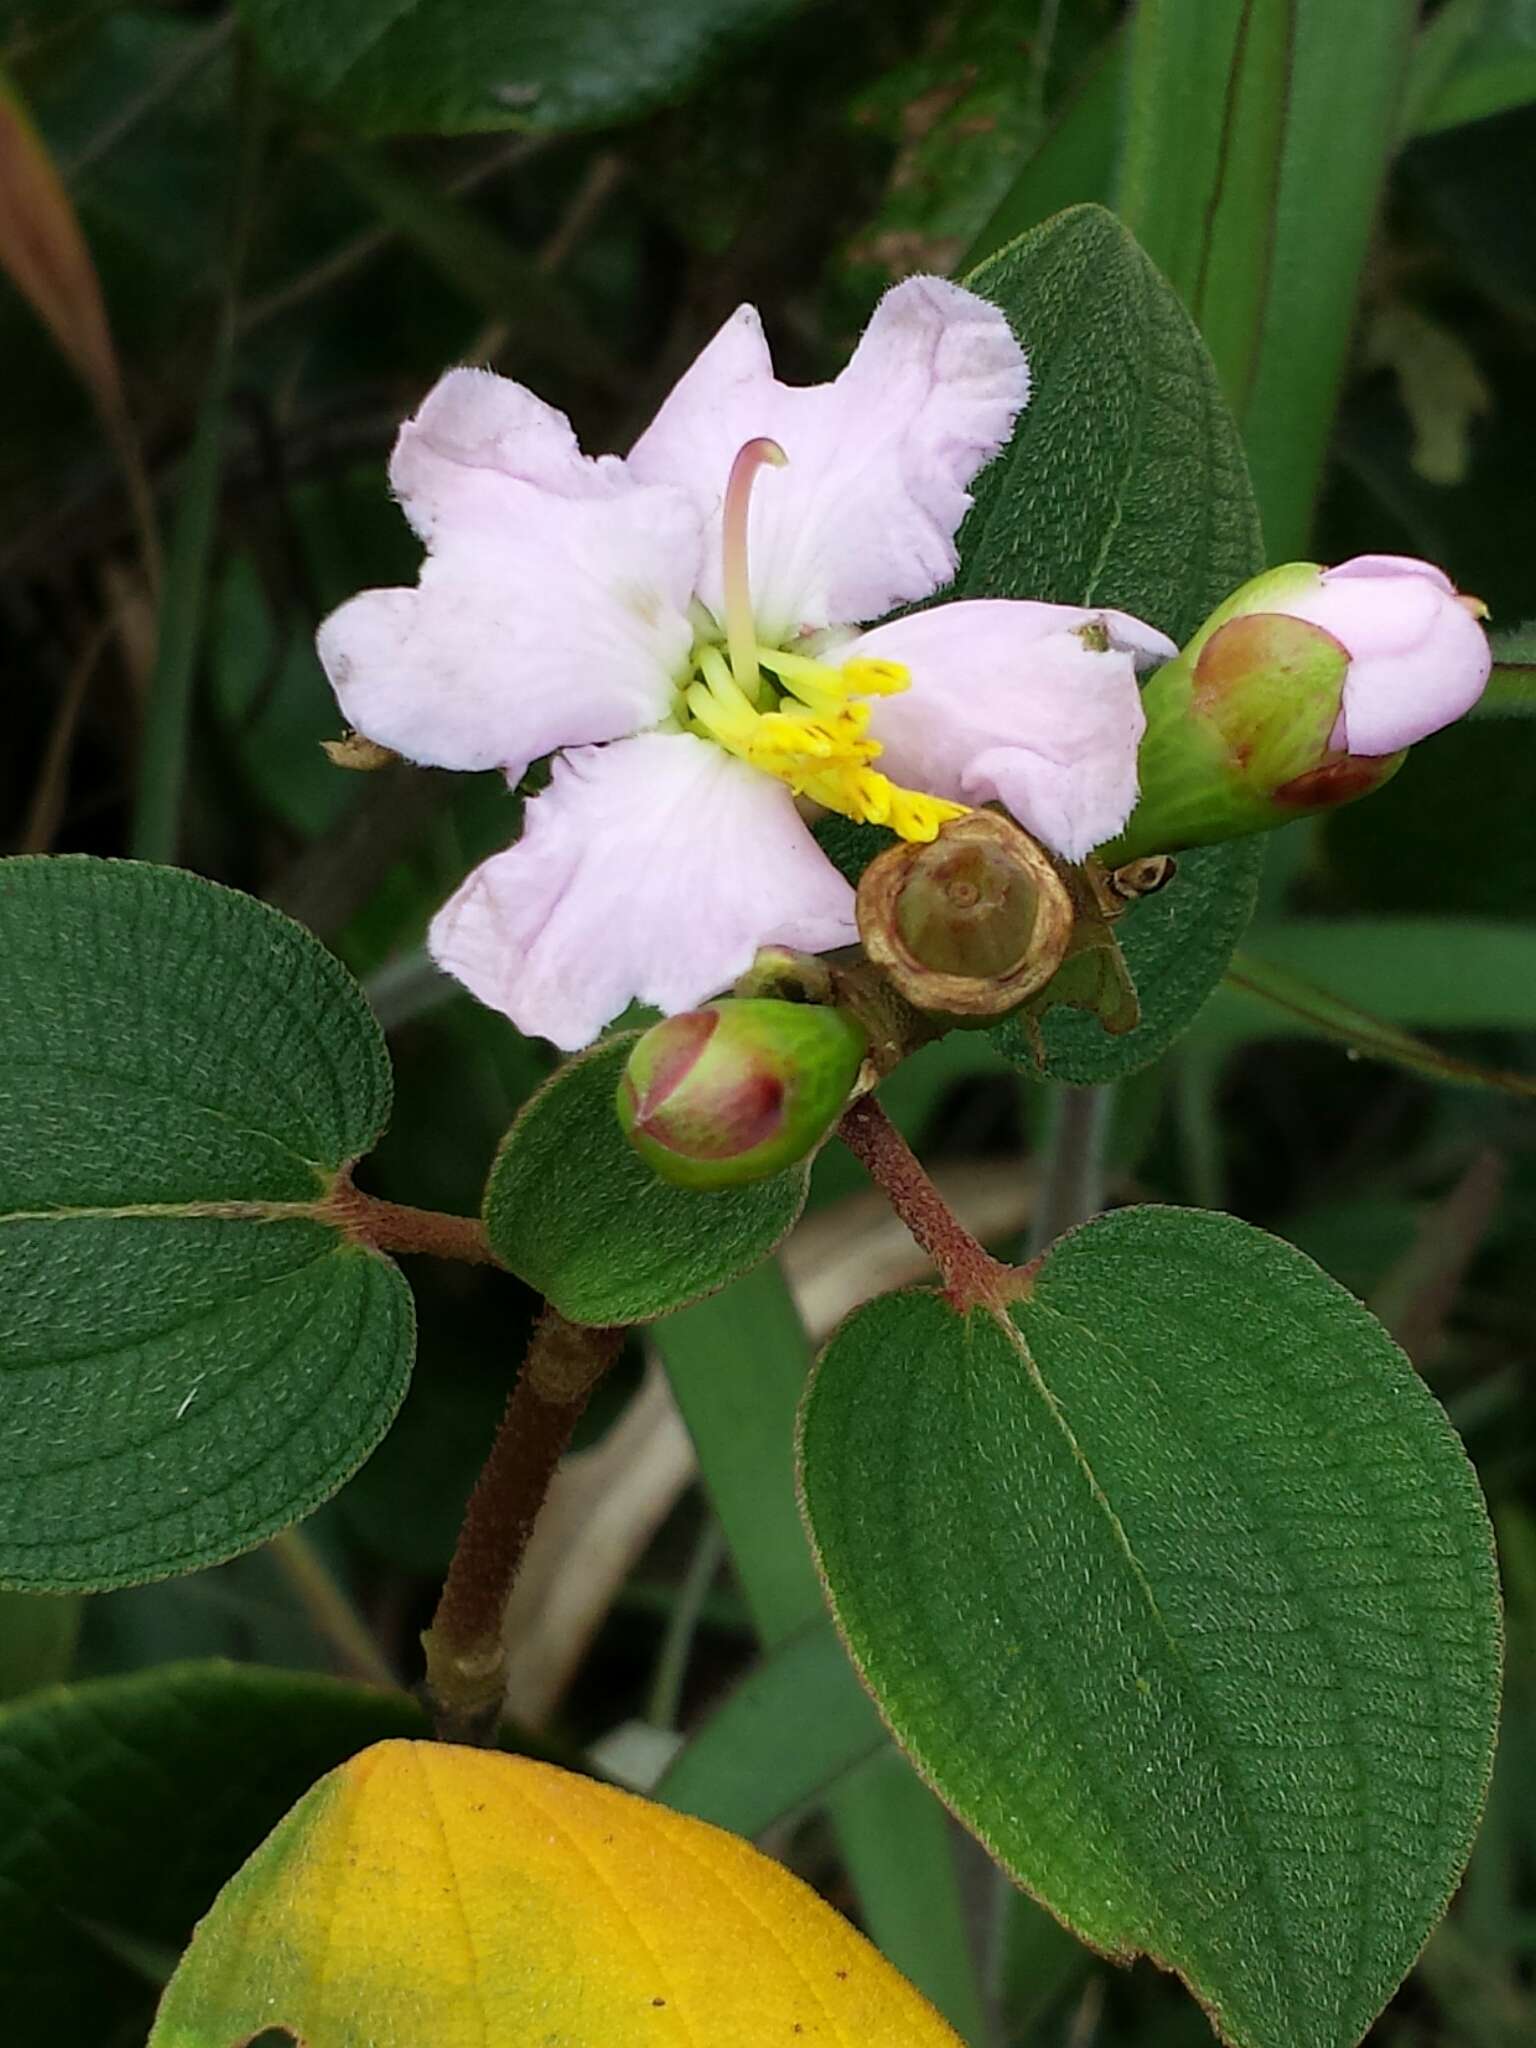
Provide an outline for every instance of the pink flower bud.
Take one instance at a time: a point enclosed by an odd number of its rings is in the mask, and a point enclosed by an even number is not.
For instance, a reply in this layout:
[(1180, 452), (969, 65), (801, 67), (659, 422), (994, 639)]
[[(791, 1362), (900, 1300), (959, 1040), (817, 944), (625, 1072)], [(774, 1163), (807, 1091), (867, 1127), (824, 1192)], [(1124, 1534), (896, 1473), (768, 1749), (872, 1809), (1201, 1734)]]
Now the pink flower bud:
[(616, 1096), (619, 1121), (632, 1145), (662, 1179), (696, 1190), (720, 1189), (767, 1177), (803, 1158), (819, 1144), (846, 1105), (867, 1049), (867, 1035), (851, 1017), (828, 1006), (766, 998), (725, 999), (666, 1019), (643, 1034), (632, 1050)]
[(1355, 756), (1374, 757), (1396, 753), (1466, 714), (1482, 694), (1492, 666), (1488, 643), (1479, 621), (1487, 612), (1481, 601), (1459, 595), (1447, 576), (1434, 565), (1408, 557), (1366, 554), (1319, 573), (1291, 599), (1271, 607), (1325, 629), (1343, 646), (1349, 658), (1340, 712), (1330, 735), (1330, 748)]
[(1139, 757), (1140, 799), (1126, 829), (1100, 853), (1110, 863), (1240, 836), (1368, 794), (1396, 773), (1409, 746), (1463, 715), (1479, 698), (1492, 666), (1479, 600), (1459, 596), (1444, 573), (1430, 564), (1396, 556), (1360, 556), (1329, 570), (1309, 563), (1286, 564), (1250, 581), (1218, 608), (1178, 657), (1157, 672), (1142, 695), (1148, 724)]

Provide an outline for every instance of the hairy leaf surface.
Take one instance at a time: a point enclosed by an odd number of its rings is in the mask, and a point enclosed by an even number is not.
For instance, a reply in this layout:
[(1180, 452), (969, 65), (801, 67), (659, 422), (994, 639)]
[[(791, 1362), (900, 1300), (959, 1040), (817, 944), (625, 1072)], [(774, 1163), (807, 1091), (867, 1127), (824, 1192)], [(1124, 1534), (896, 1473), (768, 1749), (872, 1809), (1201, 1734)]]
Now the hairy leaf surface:
[(0, 1437), (0, 1582), (33, 1590), (115, 1586), (200, 1567), (255, 1544), (313, 1509), (355, 1469), (381, 1436), (405, 1391), (414, 1343), (411, 1298), (398, 1269), (353, 1240), (326, 1207), (342, 1168), (372, 1145), (387, 1116), (391, 1081), (382, 1036), (351, 976), (315, 940), (270, 907), (177, 870), (72, 857), (0, 863)]
[(957, 1311), (934, 1293), (892, 1295), (855, 1313), (829, 1345), (804, 1411), (801, 1471), (807, 1512), (838, 1621), (899, 1742), (1016, 1879), (1091, 1943), (1122, 1959), (1145, 1952), (1178, 1973), (1237, 2048), (1352, 2048), (1412, 1962), (1463, 1869), (1488, 1779), (1498, 1688), (1499, 1622), (1489, 1527), (1473, 1473), (1441, 1410), (1375, 1320), (1299, 1253), (1227, 1216), (1147, 1208), (1105, 1217), (1060, 1243), (1012, 1314)]
[(809, 1166), (801, 1164), (767, 1180), (719, 1192), (688, 1191), (660, 1181), (629, 1144), (618, 1124), (614, 1097), (636, 1033), (624, 1033), (567, 1063), (526, 1106), (506, 1138), (487, 1183), (483, 1215), (497, 1257), (574, 1321), (596, 1324), (633, 1323), (653, 1319), (719, 1288), (767, 1257), (794, 1223), (804, 1202)]

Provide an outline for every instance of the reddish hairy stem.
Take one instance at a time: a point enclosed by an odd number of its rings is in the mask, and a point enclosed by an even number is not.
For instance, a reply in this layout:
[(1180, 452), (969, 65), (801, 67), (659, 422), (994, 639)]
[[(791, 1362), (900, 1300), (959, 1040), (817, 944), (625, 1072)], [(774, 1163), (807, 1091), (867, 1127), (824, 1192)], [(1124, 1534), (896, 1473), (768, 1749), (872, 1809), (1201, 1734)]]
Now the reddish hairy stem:
[(873, 1095), (864, 1095), (844, 1112), (836, 1131), (889, 1200), (899, 1218), (937, 1267), (949, 1300), (962, 1311), (978, 1307), (996, 1308), (1029, 1292), (1029, 1270), (1012, 1267), (993, 1258), (952, 1213), (912, 1151)]
[(505, 1684), (504, 1609), (549, 1486), (594, 1387), (619, 1355), (625, 1329), (573, 1324), (547, 1306), (534, 1332), (490, 1452), (469, 1499), (438, 1607), (424, 1638), (428, 1687), (440, 1739), (485, 1743), (492, 1738)]
[(485, 1264), (496, 1264), (482, 1220), (398, 1204), (359, 1191), (343, 1174), (322, 1206), (324, 1212), (352, 1237), (381, 1252), (419, 1254)]

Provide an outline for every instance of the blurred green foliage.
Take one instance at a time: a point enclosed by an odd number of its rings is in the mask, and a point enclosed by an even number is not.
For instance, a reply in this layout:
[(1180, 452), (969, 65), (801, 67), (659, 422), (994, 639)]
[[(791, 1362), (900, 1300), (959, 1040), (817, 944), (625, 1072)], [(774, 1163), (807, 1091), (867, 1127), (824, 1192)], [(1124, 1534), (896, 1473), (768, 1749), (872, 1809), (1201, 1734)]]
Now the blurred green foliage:
[[(1075, 200), (1118, 206), (1200, 319), (1247, 440), (1273, 554), (1426, 553), (1513, 629), (1536, 614), (1529, 485), (1536, 472), (1536, 15), (1528, 0), (1250, 0), (801, 0), (665, 0), (567, 7), (498, 0), (336, 4), (0, 0), (0, 60), (38, 125), (94, 254), (169, 563), (156, 583), (115, 452), (82, 388), (21, 294), (0, 282), (0, 599), (13, 709), (0, 775), (7, 850), (120, 853), (150, 837), (190, 867), (290, 909), (369, 981), (396, 1060), (398, 1107), (366, 1183), (395, 1199), (473, 1210), (497, 1143), (551, 1058), (435, 979), (418, 952), (427, 917), (474, 861), (513, 836), (519, 808), (495, 779), (333, 770), (316, 745), (338, 725), (311, 647), (316, 620), (356, 587), (411, 579), (416, 552), (383, 482), (391, 432), (448, 362), (490, 362), (570, 410), (589, 449), (624, 448), (691, 355), (742, 298), (760, 304), (786, 376), (831, 374), (883, 285), (915, 268), (961, 269)], [(1158, 1066), (1118, 1087), (1107, 1146), (1110, 1193), (1227, 1206), (1295, 1241), (1385, 1315), (1465, 1435), (1494, 1506), (1510, 1589), (1510, 1699), (1488, 1822), (1460, 1899), (1371, 2039), (1378, 2048), (1521, 2048), (1536, 2037), (1536, 1304), (1536, 1154), (1529, 1102), (1414, 1067), (1356, 1061), (1271, 1000), (1225, 992)], [(53, 1609), (0, 1599), (0, 1688), (13, 1697), (67, 1673), (118, 1676), (205, 1656), (356, 1675), (356, 1630), (409, 1676), (466, 1490), (519, 1356), (533, 1302), (503, 1275), (417, 1265), (421, 1369), (379, 1456), (308, 1528), (308, 1566), (270, 1551), (197, 1576)], [(1251, 955), (1484, 1068), (1536, 1074), (1536, 979), (1529, 946), (1536, 724), (1513, 710), (1426, 743), (1382, 797), (1272, 844)], [(556, 1736), (576, 1748), (648, 1714), (661, 1655), (684, 1672), (674, 1733), (697, 1730), (768, 1641), (793, 1646), (808, 1578), (777, 1438), (744, 1438), (727, 1396), (762, 1383), (765, 1430), (791, 1413), (806, 1352), (764, 1347), (788, 1311), (776, 1279), (755, 1276), (661, 1328), (663, 1350), (706, 1466), (642, 1549), (554, 1712)], [(851, 1764), (857, 1745), (827, 1746), (832, 1781), (773, 1839), (980, 2038), (1066, 2048), (1180, 2048), (1209, 2038), (1201, 2014), (1152, 1969), (1108, 1970), (1022, 1901), (998, 1912), (978, 1853), (955, 1841), (888, 1750)], [(887, 1090), (894, 1113), (955, 1184), (1016, 1187), (1001, 1235), (1024, 1225), (1052, 1103), (980, 1039), (953, 1038), (913, 1063)], [(131, 1890), (112, 1921), (115, 2040), (142, 2026), (144, 1949), (173, 1944), (199, 1899), (133, 1928)], [(811, 1189), (824, 1295), (861, 1250), (857, 1175), (829, 1152)], [(711, 1515), (724, 1525), (737, 1577), (689, 1570)], [(41, 2004), (9, 2029), (19, 2048), (62, 2038)], [(627, 1370), (591, 1425), (598, 1442), (639, 1380)], [(807, 1757), (785, 1761), (788, 1804), (805, 1800)]]

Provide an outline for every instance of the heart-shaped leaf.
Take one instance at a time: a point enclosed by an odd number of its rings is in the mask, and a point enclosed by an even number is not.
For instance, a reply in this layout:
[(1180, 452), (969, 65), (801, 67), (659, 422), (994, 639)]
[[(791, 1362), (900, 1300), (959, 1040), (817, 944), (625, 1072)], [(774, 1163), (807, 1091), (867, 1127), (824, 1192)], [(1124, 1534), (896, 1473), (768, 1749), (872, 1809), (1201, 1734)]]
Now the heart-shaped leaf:
[(1500, 1630), (1490, 1531), (1473, 1473), (1441, 1410), (1375, 1320), (1300, 1253), (1227, 1216), (1147, 1208), (1105, 1217), (1061, 1242), (1011, 1311), (960, 1313), (936, 1293), (891, 1295), (853, 1314), (826, 1351), (805, 1408), (801, 1452), (805, 1507), (839, 1625), (899, 1742), (1005, 1867), (1087, 1941), (1120, 1959), (1146, 1952), (1180, 1975), (1237, 2048), (1352, 2048), (1410, 1966), (1463, 1869), (1488, 1779), (1497, 1702)]
[(804, 1203), (809, 1169), (805, 1164), (748, 1186), (703, 1194), (662, 1182), (632, 1149), (620, 1128), (614, 1104), (619, 1080), (637, 1033), (626, 1033), (565, 1064), (526, 1106), (504, 1141), (487, 1185), (483, 1214), (493, 1248), (502, 1261), (572, 1321), (607, 1325), (651, 1320), (717, 1289), (768, 1257), (796, 1220)]
[(0, 1510), (0, 1582), (35, 1590), (117, 1586), (201, 1566), (248, 1548), (310, 1511), (353, 1471), (380, 1438), (405, 1391), (414, 1339), (410, 1295), (397, 1269), (354, 1240), (327, 1206), (341, 1170), (374, 1142), (387, 1116), (391, 1077), (380, 1031), (350, 975), (313, 938), (266, 905), (176, 870), (71, 857), (0, 862)]
[(546, 2048), (553, 2041), (639, 2048), (670, 2040), (742, 2048), (803, 2037), (838, 2048), (957, 2048), (958, 2036), (873, 1948), (803, 1883), (737, 1838), (626, 1793), (524, 1758), (397, 1740), (370, 1749), (313, 1788), (223, 1892), (165, 1993), (150, 2048), (235, 2048), (263, 2028), (281, 2027), (316, 2047)]

